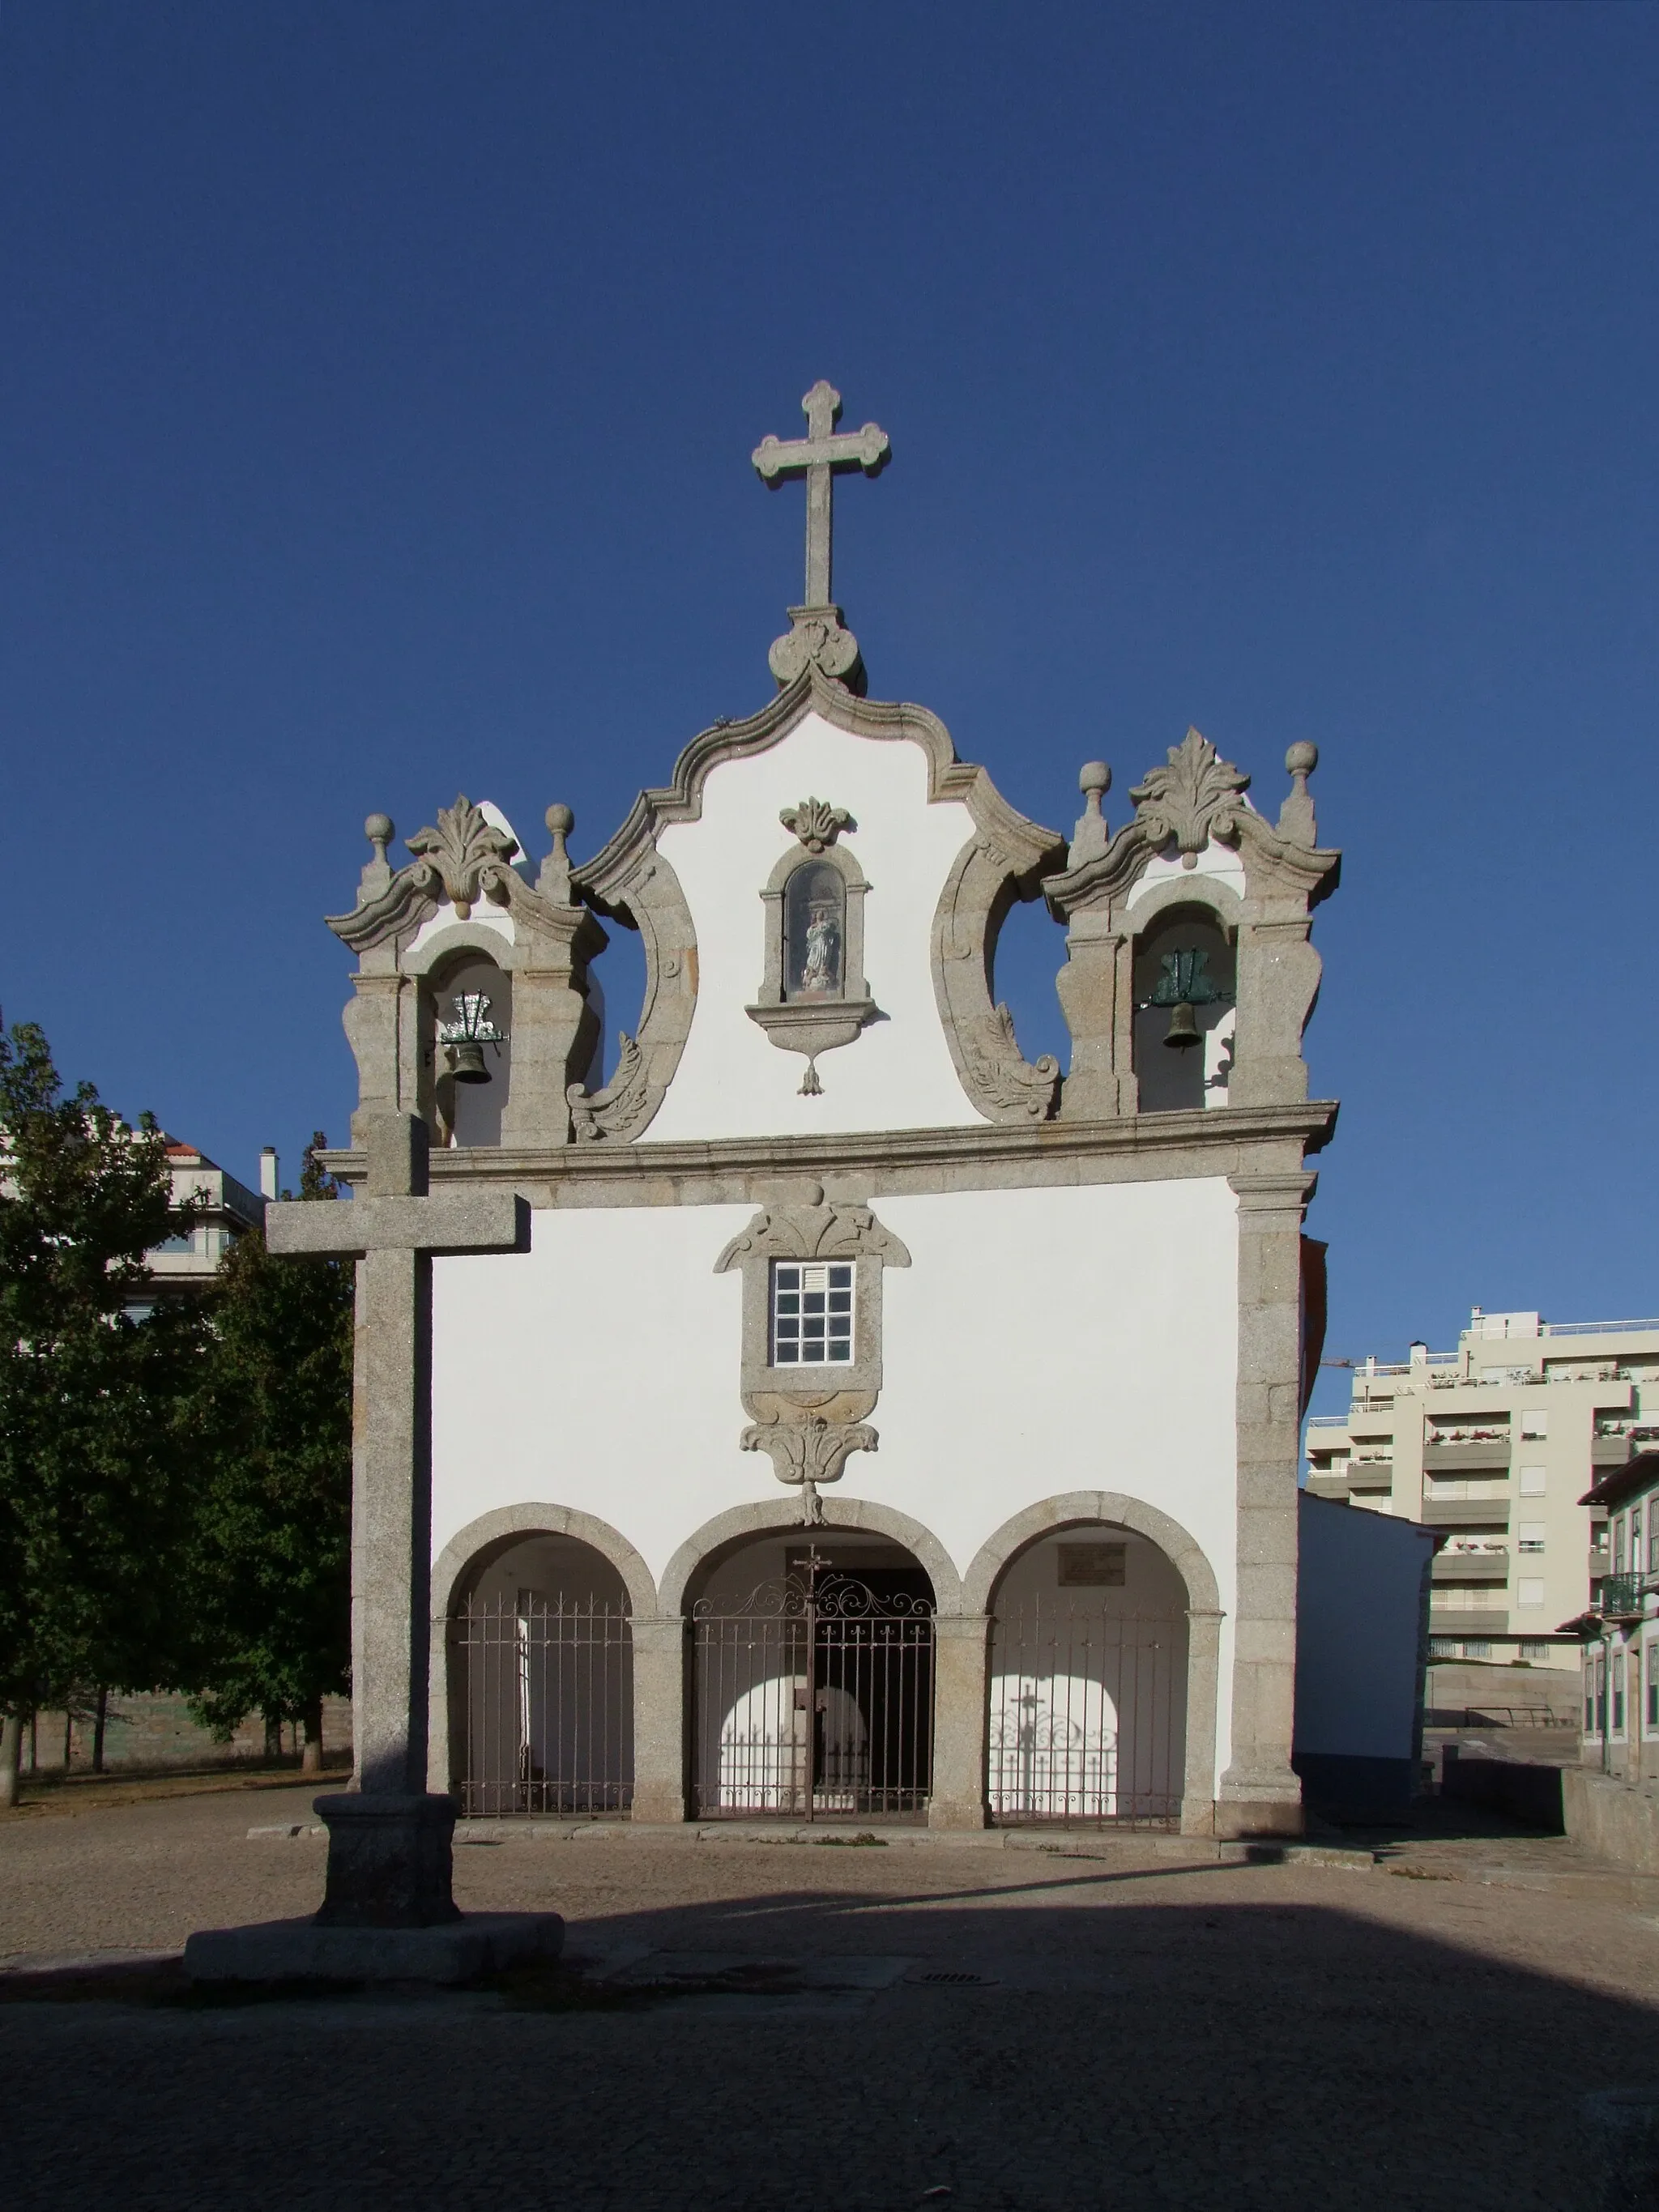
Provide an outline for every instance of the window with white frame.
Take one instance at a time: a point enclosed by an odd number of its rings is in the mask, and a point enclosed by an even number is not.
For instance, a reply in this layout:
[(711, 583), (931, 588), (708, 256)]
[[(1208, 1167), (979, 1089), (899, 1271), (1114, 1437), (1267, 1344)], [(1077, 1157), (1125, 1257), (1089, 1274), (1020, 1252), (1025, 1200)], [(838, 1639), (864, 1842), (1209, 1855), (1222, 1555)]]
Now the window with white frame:
[(1522, 1411), (1521, 1424), (1521, 1432), (1523, 1438), (1541, 1439), (1548, 1436), (1548, 1409)]
[(1547, 1523), (1530, 1522), (1520, 1522), (1517, 1530), (1517, 1549), (1522, 1553), (1541, 1554), (1546, 1549)]
[(1522, 1466), (1519, 1471), (1519, 1489), (1522, 1496), (1542, 1496), (1546, 1494), (1547, 1486), (1546, 1469), (1540, 1466)]
[(845, 1365), (853, 1363), (854, 1310), (854, 1262), (811, 1263), (774, 1261), (772, 1273), (771, 1328), (771, 1364), (775, 1365)]
[(1659, 1642), (1650, 1641), (1645, 1649), (1645, 1727), (1649, 1733), (1659, 1732)]
[(1517, 1584), (1517, 1605), (1523, 1608), (1542, 1607), (1545, 1601), (1545, 1583), (1543, 1578), (1521, 1577)]
[(1612, 1734), (1616, 1736), (1622, 1735), (1625, 1730), (1626, 1656), (1622, 1652), (1616, 1655), (1613, 1661), (1612, 1691)]

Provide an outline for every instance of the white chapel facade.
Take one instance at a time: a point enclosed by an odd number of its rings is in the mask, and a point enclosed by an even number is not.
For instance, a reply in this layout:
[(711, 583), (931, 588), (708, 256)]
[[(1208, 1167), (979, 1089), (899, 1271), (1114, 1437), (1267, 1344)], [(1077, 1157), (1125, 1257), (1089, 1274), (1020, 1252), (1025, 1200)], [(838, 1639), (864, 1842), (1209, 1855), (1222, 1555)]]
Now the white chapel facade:
[[(1195, 732), (1146, 775), (1114, 830), (1103, 765), (1084, 769), (1085, 811), (1069, 839), (1022, 817), (924, 708), (874, 702), (830, 586), (830, 477), (886, 459), (882, 432), (838, 433), (834, 393), (808, 394), (809, 438), (757, 451), (762, 475), (807, 477), (808, 592), (770, 655), (776, 694), (751, 718), (702, 731), (592, 858), (572, 859), (568, 810), (549, 808), (551, 850), (532, 866), (498, 810), (457, 800), (392, 867), (381, 816), (354, 909), (331, 922), (358, 963), (345, 1023), (361, 1079), (353, 1146), (328, 1164), (359, 1184), (374, 1115), (417, 1114), (431, 1133), (431, 1190), (512, 1192), (529, 1211), (527, 1249), (437, 1256), (431, 1267), (431, 1786), (476, 1812), (684, 1819), (1152, 1820), (1203, 1834), (1295, 1832), (1302, 1796), (1292, 1765), (1298, 1438), (1307, 1342), (1304, 1211), (1336, 1109), (1310, 1098), (1301, 1040), (1320, 978), (1309, 912), (1336, 884), (1338, 855), (1318, 846), (1304, 744), (1274, 817)], [(997, 933), (1014, 901), (1043, 901), (1052, 918), (1070, 1061), (1025, 1060), (993, 985)], [(647, 981), (600, 1080), (605, 945), (617, 927), (640, 933)]]

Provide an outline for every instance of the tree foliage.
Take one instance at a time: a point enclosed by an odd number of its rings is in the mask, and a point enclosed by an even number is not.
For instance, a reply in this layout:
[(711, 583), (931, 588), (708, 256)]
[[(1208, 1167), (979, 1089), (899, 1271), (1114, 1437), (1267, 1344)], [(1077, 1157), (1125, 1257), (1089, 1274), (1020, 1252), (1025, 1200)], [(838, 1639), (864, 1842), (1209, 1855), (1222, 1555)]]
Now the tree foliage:
[[(273, 1259), (257, 1229), (243, 1234), (228, 1256), (208, 1304), (212, 1336), (205, 1363), (204, 1424), (210, 1443), (192, 1517), (185, 1576), (196, 1638), (185, 1681), (201, 1717), (226, 1735), (249, 1713), (306, 1723), (308, 1742), (319, 1742), (321, 1699), (349, 1687), (351, 1376), (355, 1273), (349, 1261)], [(319, 1132), (307, 1157), (300, 1197), (330, 1203), (338, 1193), (315, 1156), (326, 1139)]]
[(184, 1301), (143, 1302), (145, 1251), (190, 1221), (173, 1206), (164, 1139), (150, 1116), (131, 1127), (86, 1083), (67, 1096), (40, 1028), (21, 1024), (0, 1034), (0, 1711), (12, 1715), (69, 1700), (91, 1685), (142, 1689), (167, 1676), (174, 1645), (176, 1615), (162, 1562), (177, 1550), (202, 1443), (202, 1315)]

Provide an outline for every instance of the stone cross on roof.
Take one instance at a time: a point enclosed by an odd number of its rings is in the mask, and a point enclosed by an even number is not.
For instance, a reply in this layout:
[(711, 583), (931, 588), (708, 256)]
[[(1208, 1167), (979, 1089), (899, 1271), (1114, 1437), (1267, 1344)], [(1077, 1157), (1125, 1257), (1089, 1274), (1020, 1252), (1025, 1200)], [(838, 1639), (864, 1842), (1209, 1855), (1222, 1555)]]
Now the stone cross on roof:
[(786, 442), (769, 434), (753, 452), (752, 464), (770, 488), (776, 488), (785, 478), (804, 474), (807, 480), (807, 502), (805, 605), (821, 608), (832, 604), (832, 476), (860, 469), (874, 477), (891, 457), (889, 435), (872, 422), (855, 433), (837, 434), (834, 427), (842, 412), (842, 397), (825, 380), (818, 380), (800, 403), (808, 420), (808, 437)]
[(824, 672), (860, 689), (861, 670), (856, 641), (844, 628), (832, 596), (832, 477), (855, 470), (876, 476), (891, 458), (889, 434), (872, 422), (854, 433), (838, 433), (834, 428), (842, 410), (842, 398), (826, 380), (819, 380), (801, 401), (809, 424), (806, 438), (786, 442), (769, 434), (752, 453), (753, 465), (769, 488), (775, 489), (787, 478), (804, 475), (806, 479), (805, 577), (804, 605), (790, 609), (793, 629), (773, 646), (769, 662), (781, 685), (793, 679), (808, 662), (816, 661)]

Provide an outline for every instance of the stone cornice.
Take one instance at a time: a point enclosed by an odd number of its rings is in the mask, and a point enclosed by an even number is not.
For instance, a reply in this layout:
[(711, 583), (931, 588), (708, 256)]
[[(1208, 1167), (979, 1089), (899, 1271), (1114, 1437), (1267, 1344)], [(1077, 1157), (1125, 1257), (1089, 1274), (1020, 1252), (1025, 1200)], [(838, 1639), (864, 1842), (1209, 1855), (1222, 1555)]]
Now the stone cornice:
[(944, 722), (921, 706), (863, 700), (810, 665), (757, 714), (745, 720), (714, 724), (694, 737), (678, 757), (670, 785), (641, 791), (624, 823), (601, 851), (573, 872), (573, 884), (604, 910), (665, 826), (700, 819), (703, 784), (715, 766), (765, 752), (811, 710), (848, 732), (881, 740), (908, 739), (920, 746), (928, 763), (930, 801), (959, 800), (967, 806), (981, 836), (992, 839), (1007, 855), (1018, 878), (1031, 885), (1064, 862), (1065, 839), (1019, 814), (998, 792), (985, 769), (959, 761)]
[[(1304, 1154), (1322, 1151), (1334, 1130), (1339, 1108), (1334, 1101), (1313, 1101), (1278, 1105), (1160, 1113), (1086, 1121), (1029, 1122), (805, 1136), (772, 1136), (619, 1146), (562, 1146), (434, 1150), (429, 1159), (433, 1184), (453, 1181), (557, 1185), (668, 1185), (678, 1176), (770, 1180), (847, 1171), (942, 1170), (977, 1166), (1007, 1170), (1049, 1169), (1060, 1182), (1066, 1164), (1120, 1159), (1149, 1164), (1181, 1154), (1202, 1156), (1204, 1166), (1176, 1170), (1226, 1176), (1243, 1173), (1242, 1154), (1261, 1145), (1297, 1146)], [(318, 1155), (328, 1170), (349, 1185), (361, 1182), (367, 1161), (362, 1152), (340, 1150)]]

